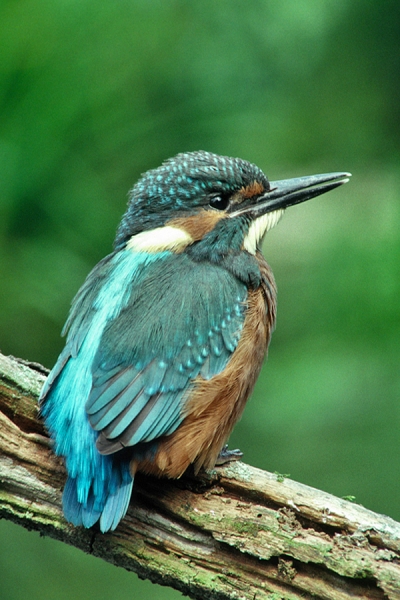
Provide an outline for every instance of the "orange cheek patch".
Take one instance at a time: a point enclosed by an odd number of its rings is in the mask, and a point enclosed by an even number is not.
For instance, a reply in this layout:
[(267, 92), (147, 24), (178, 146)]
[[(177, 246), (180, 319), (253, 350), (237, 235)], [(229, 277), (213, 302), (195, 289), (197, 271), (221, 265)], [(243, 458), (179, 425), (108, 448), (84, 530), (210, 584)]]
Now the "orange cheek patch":
[(240, 194), (241, 194), (243, 198), (252, 198), (252, 197), (260, 195), (265, 192), (265, 188), (264, 187), (260, 182), (256, 181), (255, 181), (250, 184), (240, 189)]
[(199, 241), (209, 232), (213, 230), (216, 225), (222, 218), (227, 218), (226, 214), (222, 212), (210, 211), (202, 209), (197, 214), (185, 217), (174, 219), (166, 223), (167, 225), (178, 228), (187, 232), (194, 241)]

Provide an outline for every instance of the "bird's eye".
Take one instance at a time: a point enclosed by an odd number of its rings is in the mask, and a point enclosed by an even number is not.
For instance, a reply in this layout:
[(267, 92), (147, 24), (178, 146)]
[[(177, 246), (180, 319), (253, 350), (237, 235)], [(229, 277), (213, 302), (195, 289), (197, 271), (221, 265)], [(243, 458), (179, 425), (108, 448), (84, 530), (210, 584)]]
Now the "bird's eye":
[(214, 208), (218, 210), (226, 210), (229, 204), (229, 195), (215, 195), (210, 199), (209, 204), (212, 208)]

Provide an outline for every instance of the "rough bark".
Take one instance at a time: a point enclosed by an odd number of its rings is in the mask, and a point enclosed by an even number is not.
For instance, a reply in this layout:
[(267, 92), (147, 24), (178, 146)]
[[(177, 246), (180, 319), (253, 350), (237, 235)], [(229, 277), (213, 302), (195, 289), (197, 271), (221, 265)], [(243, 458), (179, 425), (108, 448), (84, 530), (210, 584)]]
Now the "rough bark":
[(316, 598), (330, 600), (400, 598), (400, 524), (357, 505), (276, 475), (239, 463), (234, 463), (196, 478), (187, 476), (176, 482), (145, 477), (137, 477), (134, 494), (128, 514), (115, 532), (104, 535), (95, 529), (87, 530), (73, 527), (64, 520), (61, 508), (61, 495), (65, 477), (62, 461), (55, 457), (37, 413), (37, 397), (46, 375), (44, 367), (0, 355), (0, 517), (66, 542), (160, 584), (172, 586), (193, 598), (206, 599), (285, 599)]

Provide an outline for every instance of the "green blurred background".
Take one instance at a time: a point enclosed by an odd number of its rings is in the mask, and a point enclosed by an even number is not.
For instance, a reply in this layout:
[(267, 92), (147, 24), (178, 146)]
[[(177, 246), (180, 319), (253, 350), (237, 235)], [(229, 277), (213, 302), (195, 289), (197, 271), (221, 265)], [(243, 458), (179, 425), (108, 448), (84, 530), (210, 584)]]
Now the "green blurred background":
[[(273, 179), (342, 170), (353, 172), (351, 183), (321, 198), (289, 210), (281, 224), (267, 236), (264, 249), (279, 286), (278, 325), (256, 390), (230, 442), (244, 450), (246, 463), (281, 473), (339, 496), (352, 495), (364, 506), (400, 519), (399, 363), (400, 355), (400, 177), (399, 173), (400, 127), (400, 3), (394, 0), (373, 3), (366, 0), (189, 1), (2, 0), (0, 7), (0, 269), (1, 285), (0, 350), (52, 367), (63, 344), (60, 333), (71, 300), (91, 267), (110, 250), (115, 230), (126, 205), (127, 192), (141, 173), (178, 152), (199, 149), (245, 158), (258, 164)], [(79, 551), (2, 521), (0, 525), (0, 597), (5, 600), (101, 599), (178, 598), (179, 593), (139, 581), (136, 575), (112, 567)]]

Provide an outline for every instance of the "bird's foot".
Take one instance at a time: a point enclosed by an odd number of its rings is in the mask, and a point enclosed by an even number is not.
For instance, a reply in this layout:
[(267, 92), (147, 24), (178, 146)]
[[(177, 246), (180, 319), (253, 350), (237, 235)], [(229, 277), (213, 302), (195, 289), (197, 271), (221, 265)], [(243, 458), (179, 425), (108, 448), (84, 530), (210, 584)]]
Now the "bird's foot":
[(232, 461), (238, 461), (243, 457), (243, 453), (240, 449), (228, 450), (228, 445), (225, 445), (220, 452), (217, 458), (216, 462), (216, 466), (220, 466)]

